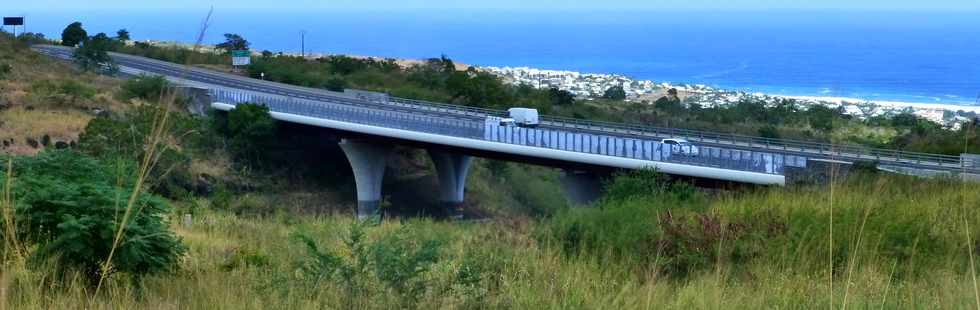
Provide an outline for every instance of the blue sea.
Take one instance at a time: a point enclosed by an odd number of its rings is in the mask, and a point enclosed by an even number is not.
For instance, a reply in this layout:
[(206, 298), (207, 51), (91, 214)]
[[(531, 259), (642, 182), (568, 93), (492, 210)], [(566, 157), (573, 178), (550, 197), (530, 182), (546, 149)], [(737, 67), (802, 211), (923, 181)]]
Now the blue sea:
[[(434, 11), (420, 10), (382, 11), (277, 10), (215, 9), (205, 42), (220, 43), (223, 33), (239, 33), (251, 41), (255, 50), (300, 52), (302, 31), (306, 32), (306, 51), (403, 58), (425, 58), (445, 55), (464, 64), (483, 66), (518, 66), (597, 73), (611, 73), (660, 82), (704, 84), (721, 88), (782, 95), (846, 97), (871, 100), (974, 105), (980, 92), (980, 12), (842, 11), (681, 11), (677, 10), (609, 11), (560, 10), (549, 11), (467, 10)], [(58, 38), (64, 26), (77, 19), (91, 33), (129, 29), (133, 38), (193, 42), (207, 10), (101, 11), (76, 12), (59, 10), (1, 12), (5, 15), (27, 15), (27, 30)]]

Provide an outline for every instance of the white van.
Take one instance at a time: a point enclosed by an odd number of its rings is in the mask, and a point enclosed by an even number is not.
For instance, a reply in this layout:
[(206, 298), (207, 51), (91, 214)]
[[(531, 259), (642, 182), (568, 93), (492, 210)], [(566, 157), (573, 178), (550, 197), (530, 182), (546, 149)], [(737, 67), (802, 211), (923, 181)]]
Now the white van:
[(534, 128), (538, 126), (539, 122), (539, 117), (537, 109), (523, 108), (511, 108), (508, 110), (510, 117), (514, 120), (517, 125), (521, 127), (525, 127)]
[(690, 156), (698, 156), (700, 152), (699, 153), (699, 148), (690, 142), (684, 139), (678, 138), (668, 138), (661, 141), (662, 144), (666, 145), (671, 148), (671, 152), (674, 153)]

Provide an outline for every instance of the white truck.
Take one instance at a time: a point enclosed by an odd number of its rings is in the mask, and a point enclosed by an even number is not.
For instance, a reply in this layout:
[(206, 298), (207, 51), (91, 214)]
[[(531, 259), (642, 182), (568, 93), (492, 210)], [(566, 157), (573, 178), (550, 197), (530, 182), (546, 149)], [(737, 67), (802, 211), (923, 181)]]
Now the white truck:
[(537, 109), (523, 108), (511, 108), (507, 111), (509, 112), (510, 119), (513, 119), (517, 126), (523, 127), (534, 128), (538, 126), (539, 122), (539, 117)]

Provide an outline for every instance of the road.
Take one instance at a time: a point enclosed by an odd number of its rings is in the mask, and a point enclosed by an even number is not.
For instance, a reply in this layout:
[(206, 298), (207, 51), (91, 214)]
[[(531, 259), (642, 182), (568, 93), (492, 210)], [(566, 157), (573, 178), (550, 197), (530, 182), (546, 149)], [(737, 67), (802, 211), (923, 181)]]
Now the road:
[[(845, 161), (876, 161), (882, 164), (917, 169), (957, 172), (962, 171), (980, 174), (980, 167), (965, 164), (958, 156), (907, 152), (885, 149), (875, 149), (859, 147), (731, 135), (729, 134), (611, 123), (592, 122), (574, 119), (542, 116), (541, 128), (636, 138), (657, 139), (682, 137), (699, 145), (756, 151), (770, 151), (775, 153)], [(173, 79), (193, 82), (211, 88), (248, 91), (257, 93), (360, 106), (365, 106), (392, 111), (407, 111), (456, 119), (482, 120), (489, 116), (501, 116), (506, 112), (389, 97), (382, 100), (364, 100), (348, 94), (255, 79), (232, 74), (177, 64), (141, 57), (116, 53), (110, 54), (120, 67), (166, 76)], [(66, 47), (42, 45), (33, 48), (40, 53), (62, 59), (70, 59), (72, 50)]]

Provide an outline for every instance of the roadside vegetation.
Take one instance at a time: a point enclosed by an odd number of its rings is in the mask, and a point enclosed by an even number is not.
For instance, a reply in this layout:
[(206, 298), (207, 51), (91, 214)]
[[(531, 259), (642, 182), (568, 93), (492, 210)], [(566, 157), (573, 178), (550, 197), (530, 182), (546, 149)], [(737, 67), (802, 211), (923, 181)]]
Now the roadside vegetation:
[[(519, 86), (509, 85), (499, 78), (471, 67), (465, 70), (445, 55), (408, 65), (401, 64), (396, 60), (335, 55), (312, 59), (263, 51), (255, 55), (243, 74), (289, 84), (340, 91), (346, 88), (381, 92), (399, 97), (496, 109), (519, 107), (535, 108), (545, 114), (585, 119), (709, 131), (734, 134), (894, 149), (951, 155), (961, 155), (965, 142), (971, 150), (980, 147), (980, 138), (977, 134), (978, 117), (957, 129), (947, 128), (917, 116), (909, 110), (894, 114), (860, 118), (844, 114), (843, 108), (804, 104), (796, 100), (786, 99), (773, 104), (747, 99), (732, 105), (707, 107), (685, 102), (674, 89), (667, 90), (664, 96), (654, 101), (628, 102), (622, 88), (611, 87), (601, 98), (590, 99), (576, 98), (570, 93), (556, 89), (540, 90), (525, 85)], [(163, 47), (140, 43), (111, 45), (115, 51), (179, 63), (195, 64), (226, 71), (231, 59), (226, 51), (248, 48), (250, 42), (236, 34), (225, 34), (226, 41), (216, 44), (216, 49), (196, 50), (174, 46)], [(865, 114), (873, 114), (876, 108), (866, 105), (860, 107)]]
[[(328, 132), (273, 121), (262, 106), (246, 105), (229, 113), (199, 116), (187, 113), (188, 100), (174, 94), (164, 78), (145, 76), (120, 81), (31, 53), (23, 41), (0, 35), (0, 63), (11, 67), (0, 81), (0, 138), (15, 140), (0, 151), (0, 304), (12, 309), (117, 308), (266, 309), (434, 309), (622, 308), (627, 309), (755, 308), (967, 308), (980, 302), (975, 283), (980, 194), (976, 184), (947, 179), (919, 179), (861, 171), (829, 185), (708, 191), (647, 170), (619, 174), (605, 182), (603, 198), (584, 209), (566, 205), (555, 169), (482, 159), (474, 160), (467, 183), (467, 216), (479, 221), (457, 222), (443, 220), (432, 192), (437, 187), (432, 165), (421, 150), (399, 147), (387, 164), (384, 211), (391, 216), (379, 223), (355, 221), (353, 178), (345, 157)], [(476, 72), (450, 70), (451, 61), (443, 57), (412, 68), (352, 58), (313, 61), (270, 56), (255, 63), (283, 61), (319, 78), (309, 86), (326, 88), (336, 78), (350, 87), (391, 92), (402, 96), (489, 107), (507, 107), (502, 99), (524, 100), (554, 114), (625, 121), (673, 108), (662, 102), (649, 107), (615, 101), (576, 100), (563, 93), (512, 87)], [(831, 130), (820, 133), (829, 137), (848, 121), (831, 111), (790, 113), (781, 121), (752, 118), (751, 122), (820, 127), (818, 116), (830, 115)], [(160, 58), (208, 59), (195, 52), (149, 48)], [(283, 79), (293, 71), (266, 72), (266, 78)], [(975, 139), (937, 128), (951, 140)], [(686, 108), (665, 115), (677, 118), (692, 112)], [(688, 117), (706, 118), (719, 110)]]

